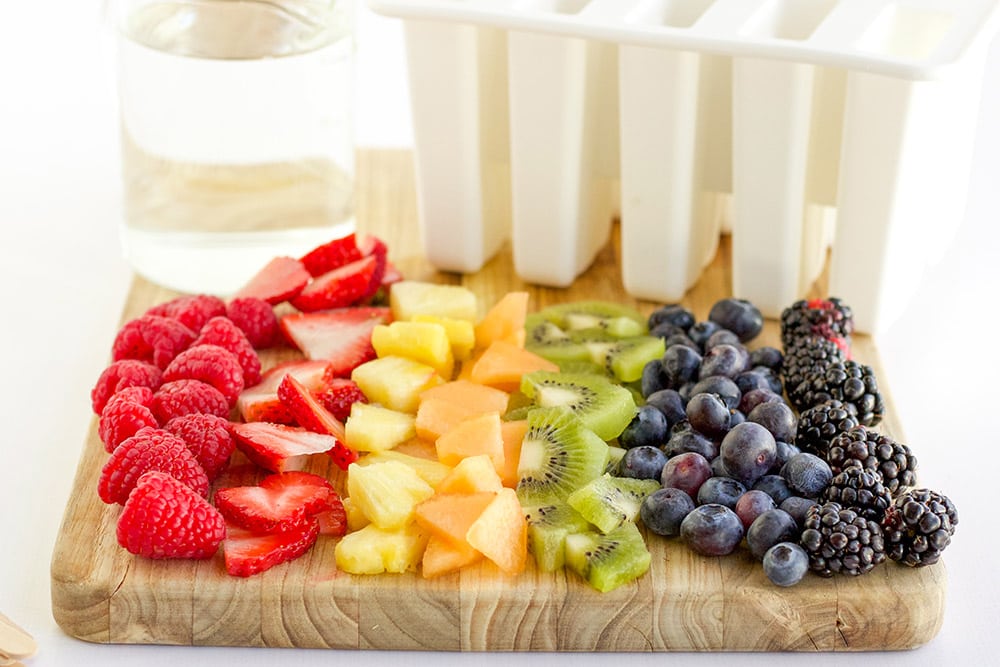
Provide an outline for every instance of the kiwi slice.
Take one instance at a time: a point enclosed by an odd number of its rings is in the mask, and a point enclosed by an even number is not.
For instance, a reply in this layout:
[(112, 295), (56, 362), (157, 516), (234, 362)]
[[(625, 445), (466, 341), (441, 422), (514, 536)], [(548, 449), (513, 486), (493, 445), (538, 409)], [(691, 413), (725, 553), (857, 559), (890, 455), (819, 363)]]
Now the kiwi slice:
[(604, 533), (608, 533), (627, 522), (634, 522), (645, 497), (660, 488), (660, 484), (657, 480), (617, 477), (606, 473), (592, 480), (572, 493), (567, 498), (567, 503), (580, 514)]
[(650, 361), (662, 358), (665, 351), (665, 340), (657, 336), (637, 336), (610, 341), (588, 341), (584, 343), (590, 352), (592, 361), (602, 365), (608, 375), (624, 383), (634, 382), (641, 379), (644, 366)]
[(570, 362), (592, 362), (593, 356), (590, 346), (594, 344), (612, 344), (618, 339), (602, 329), (583, 329), (566, 332), (552, 322), (542, 318), (537, 314), (528, 315), (526, 326), (526, 337), (525, 348), (534, 353), (560, 365)]
[(608, 459), (608, 445), (584, 425), (567, 407), (558, 407), (533, 408), (526, 416), (528, 427), (522, 445), (519, 460), (517, 494), (522, 506), (541, 506), (565, 501), (567, 496), (581, 486), (603, 473)]
[(524, 508), (528, 526), (528, 548), (541, 571), (552, 572), (563, 568), (565, 564), (565, 541), (568, 534), (582, 532), (589, 529), (589, 524), (580, 514), (563, 502)]
[(647, 319), (635, 309), (612, 302), (592, 300), (571, 302), (550, 306), (539, 311), (538, 315), (566, 331), (585, 329), (600, 329), (615, 337), (628, 337), (641, 335), (648, 332)]
[(567, 535), (565, 543), (565, 557), (566, 565), (599, 591), (606, 592), (637, 579), (648, 571), (651, 561), (651, 557), (640, 531), (635, 523), (627, 522), (607, 534), (596, 531), (588, 531)]
[(620, 462), (626, 453), (626, 449), (619, 446), (609, 446), (609, 459), (608, 464), (605, 470), (606, 473), (614, 474), (617, 469)]
[(540, 407), (565, 406), (578, 416), (584, 425), (605, 441), (610, 441), (618, 436), (635, 415), (636, 405), (632, 393), (627, 389), (616, 384), (605, 376), (583, 373), (564, 373), (548, 371), (535, 371), (522, 376), (520, 391), (532, 400), (535, 405)]

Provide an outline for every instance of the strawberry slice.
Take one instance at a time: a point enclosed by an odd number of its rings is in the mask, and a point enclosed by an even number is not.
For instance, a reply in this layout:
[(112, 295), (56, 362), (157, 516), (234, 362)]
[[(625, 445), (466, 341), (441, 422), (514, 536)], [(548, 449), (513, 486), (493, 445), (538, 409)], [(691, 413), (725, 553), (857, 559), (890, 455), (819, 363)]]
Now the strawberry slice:
[(346, 511), (342, 501), (339, 496), (335, 496), (332, 503), (333, 508), (315, 515), (319, 523), (320, 534), (338, 537), (345, 535), (347, 531), (347, 522)]
[(262, 299), (273, 305), (289, 300), (299, 295), (307, 285), (311, 277), (302, 262), (294, 258), (282, 256), (273, 259), (261, 269), (239, 290), (233, 295), (233, 299), (253, 297)]
[(343, 237), (332, 240), (315, 248), (299, 259), (310, 274), (316, 278), (330, 271), (362, 258), (363, 254), (357, 244), (355, 234), (351, 233)]
[(324, 377), (321, 388), (312, 391), (313, 395), (334, 417), (343, 422), (348, 418), (352, 405), (356, 402), (368, 402), (367, 398), (357, 383), (348, 378), (336, 377)]
[(334, 436), (287, 425), (264, 422), (252, 422), (248, 423), (230, 423), (230, 431), (236, 442), (236, 446), (249, 459), (261, 467), (274, 472), (283, 472), (291, 470), (300, 470), (306, 466), (310, 455), (327, 452), (339, 444)]
[(300, 382), (291, 376), (285, 376), (278, 388), (278, 397), (303, 428), (318, 433), (333, 435), (337, 441), (336, 446), (327, 451), (340, 468), (345, 469), (358, 458), (358, 453), (345, 446), (346, 436), (344, 424), (325, 408), (315, 396)]
[(288, 301), (300, 311), (307, 312), (346, 307), (355, 304), (366, 294), (377, 266), (377, 259), (373, 256), (367, 256), (316, 277), (304, 287), (300, 293)]
[(256, 486), (238, 486), (218, 490), (214, 497), (215, 505), (229, 523), (254, 532), (285, 532), (299, 529), (312, 521), (314, 516), (332, 508), (332, 498), (336, 493), (331, 485), (324, 477), (303, 471), (291, 471), (269, 475)]
[(259, 383), (242, 391), (237, 400), (236, 407), (245, 422), (262, 421), (295, 425), (295, 419), (277, 397), (277, 388), (286, 375), (293, 375), (306, 386), (318, 390), (323, 386), (322, 380), (328, 364), (322, 360), (305, 360), (303, 361), (290, 361), (275, 366), (264, 373)]
[(390, 323), (392, 316), (388, 307), (352, 307), (309, 313), (296, 313), (281, 317), (280, 325), (287, 338), (311, 360), (327, 360), (331, 369), (327, 372), (341, 378), (348, 376), (355, 367), (376, 356), (371, 344), (371, 331), (379, 324)]
[(222, 543), (226, 570), (231, 576), (249, 577), (281, 563), (295, 559), (304, 554), (315, 542), (319, 533), (319, 523), (315, 519), (297, 529), (279, 533), (256, 533), (230, 524), (226, 524), (226, 537)]
[(382, 285), (384, 275), (386, 270), (388, 249), (386, 244), (380, 239), (371, 235), (367, 235), (358, 239), (357, 245), (362, 255), (366, 257), (370, 256), (375, 258), (376, 263), (367, 290), (359, 299), (360, 302), (366, 302), (374, 296)]

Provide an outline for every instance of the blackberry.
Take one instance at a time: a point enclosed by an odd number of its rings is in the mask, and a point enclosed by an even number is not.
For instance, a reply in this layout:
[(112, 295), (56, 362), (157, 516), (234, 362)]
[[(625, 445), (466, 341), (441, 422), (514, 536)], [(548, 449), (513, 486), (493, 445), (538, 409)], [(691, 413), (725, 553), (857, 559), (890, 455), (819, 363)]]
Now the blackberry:
[(784, 384), (794, 405), (794, 392), (809, 374), (826, 369), (830, 364), (846, 361), (846, 353), (832, 341), (814, 336), (810, 336), (786, 343), (781, 374)]
[(916, 476), (917, 460), (907, 445), (897, 442), (888, 436), (876, 432), (863, 426), (857, 426), (836, 437), (831, 441), (826, 458), (834, 474), (841, 472), (853, 460), (860, 462), (863, 467), (880, 473), (885, 487), (893, 494), (897, 494), (899, 490), (916, 485)]
[(800, 412), (832, 398), (854, 406), (859, 424), (866, 426), (875, 426), (881, 421), (885, 409), (884, 400), (878, 388), (878, 382), (871, 367), (854, 361), (845, 361), (831, 364), (824, 370), (810, 372), (789, 396)]
[(800, 300), (783, 310), (781, 317), (781, 338), (786, 343), (805, 336), (818, 336), (829, 339), (840, 339), (849, 345), (850, 337), (854, 330), (853, 314), (851, 308), (838, 298), (833, 297), (826, 299)]
[(803, 411), (799, 416), (795, 443), (801, 450), (813, 453), (823, 458), (827, 458), (831, 441), (841, 434), (859, 425), (853, 404), (846, 404), (836, 399), (832, 399), (818, 404)]
[(824, 502), (834, 502), (858, 512), (864, 518), (881, 523), (889, 506), (893, 501), (891, 493), (885, 486), (879, 472), (865, 468), (858, 462), (852, 460), (852, 465), (849, 465), (833, 477), (821, 496)]
[(911, 489), (899, 495), (888, 509), (883, 522), (887, 554), (893, 560), (912, 567), (926, 566), (937, 562), (942, 552), (950, 543), (958, 522), (957, 509), (949, 498), (939, 493), (926, 489)]
[(838, 572), (854, 576), (867, 573), (886, 558), (883, 533), (880, 523), (865, 518), (853, 509), (843, 507), (837, 502), (826, 502), (811, 506), (806, 515), (800, 543), (808, 554), (810, 570), (824, 577), (829, 577)]

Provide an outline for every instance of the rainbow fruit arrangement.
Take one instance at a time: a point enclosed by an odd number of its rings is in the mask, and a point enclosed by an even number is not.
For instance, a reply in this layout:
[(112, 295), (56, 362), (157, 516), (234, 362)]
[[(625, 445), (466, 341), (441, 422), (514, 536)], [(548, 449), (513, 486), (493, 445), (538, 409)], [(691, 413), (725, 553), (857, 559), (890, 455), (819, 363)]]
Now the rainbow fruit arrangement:
[[(913, 566), (932, 564), (949, 543), (959, 518), (950, 500), (934, 491), (914, 489), (916, 460), (909, 448), (873, 430), (885, 410), (871, 369), (850, 359), (851, 310), (835, 299), (792, 304), (782, 316), (782, 349), (746, 346), (762, 329), (761, 313), (745, 300), (723, 299), (701, 323), (681, 305), (665, 305), (646, 317), (628, 307), (602, 302), (574, 302), (529, 312), (528, 293), (512, 291), (488, 306), (463, 287), (405, 280), (389, 262), (384, 242), (352, 234), (320, 246), (301, 258), (276, 257), (227, 302), (209, 295), (180, 296), (124, 324), (112, 346), (112, 360), (92, 389), (91, 399), (108, 457), (96, 489), (104, 503), (121, 505), (116, 539), (128, 552), (149, 558), (211, 558), (221, 549), (227, 573), (247, 577), (302, 555), (319, 539), (336, 539), (334, 567), (354, 575), (418, 571), (425, 577), (440, 576), (486, 560), (513, 577), (532, 561), (542, 572), (568, 568), (601, 592), (643, 576), (652, 561), (646, 540), (678, 539), (705, 556), (728, 555), (744, 545), (773, 583), (787, 587), (808, 572), (862, 574), (887, 558)], [(258, 349), (289, 359), (263, 369)], [(344, 472), (329, 477), (315, 473), (327, 459)]]

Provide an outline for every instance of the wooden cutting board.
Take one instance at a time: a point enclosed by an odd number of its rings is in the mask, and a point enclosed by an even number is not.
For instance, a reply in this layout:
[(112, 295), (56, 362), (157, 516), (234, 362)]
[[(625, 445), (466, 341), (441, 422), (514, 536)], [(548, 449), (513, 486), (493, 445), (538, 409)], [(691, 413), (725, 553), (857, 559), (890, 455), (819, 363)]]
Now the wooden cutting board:
[[(134, 557), (116, 545), (115, 526), (120, 507), (103, 505), (96, 493), (97, 479), (107, 456), (97, 435), (95, 419), (90, 428), (51, 563), (52, 606), (55, 619), (68, 634), (90, 642), (197, 645), (497, 651), (779, 651), (905, 650), (926, 643), (938, 633), (944, 611), (946, 580), (944, 564), (914, 570), (888, 562), (865, 576), (824, 579), (811, 575), (790, 590), (771, 585), (745, 548), (725, 558), (700, 557), (676, 541), (653, 536), (648, 542), (653, 556), (650, 572), (635, 583), (601, 595), (569, 573), (544, 574), (532, 568), (518, 578), (509, 578), (487, 563), (438, 579), (425, 581), (419, 574), (354, 576), (337, 571), (333, 560), (334, 539), (322, 537), (306, 556), (245, 580), (226, 575), (220, 554), (205, 562), (155, 561)], [(359, 155), (358, 226), (387, 239), (393, 260), (408, 278), (465, 284), (477, 293), (485, 306), (510, 289), (528, 289), (534, 308), (578, 298), (615, 299), (649, 312), (657, 305), (625, 296), (617, 266), (617, 233), (593, 265), (570, 289), (551, 289), (523, 284), (514, 274), (508, 249), (473, 276), (437, 273), (422, 256), (417, 223), (412, 162), (409, 152), (378, 151)], [(702, 319), (711, 305), (730, 291), (729, 246), (724, 238), (717, 257), (683, 301)], [(136, 278), (123, 315), (123, 322), (176, 295)], [(853, 344), (856, 358), (875, 367), (884, 391), (887, 386), (873, 341), (860, 335)], [(902, 432), (886, 390), (888, 417), (880, 429), (902, 441)], [(778, 325), (771, 320), (755, 345), (778, 345)], [(339, 470), (320, 459), (313, 470), (343, 484)], [(266, 356), (265, 365), (290, 356), (290, 352)], [(820, 280), (813, 292), (823, 295), (826, 282)]]

